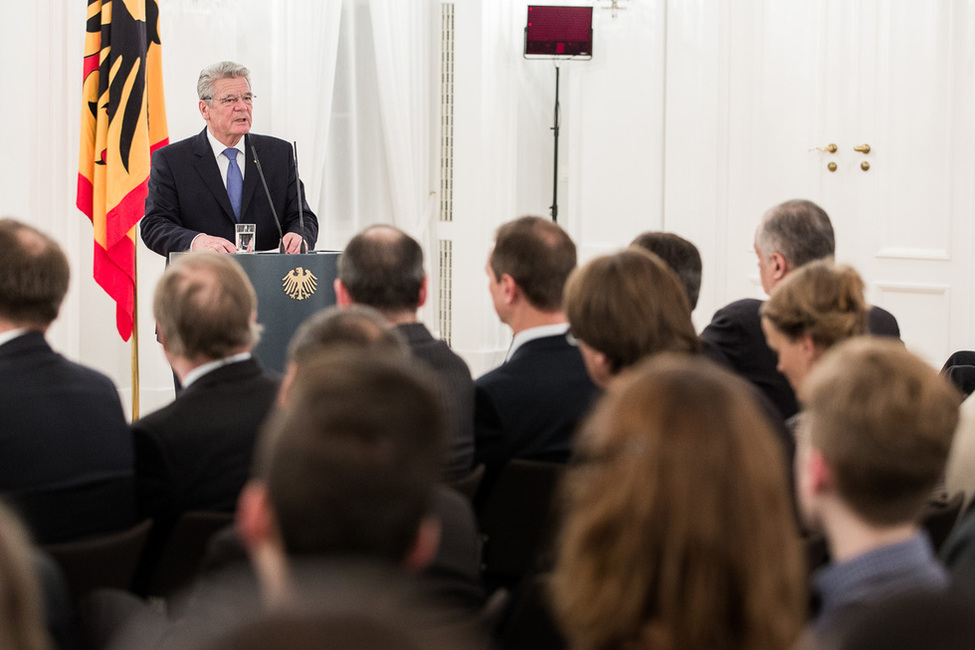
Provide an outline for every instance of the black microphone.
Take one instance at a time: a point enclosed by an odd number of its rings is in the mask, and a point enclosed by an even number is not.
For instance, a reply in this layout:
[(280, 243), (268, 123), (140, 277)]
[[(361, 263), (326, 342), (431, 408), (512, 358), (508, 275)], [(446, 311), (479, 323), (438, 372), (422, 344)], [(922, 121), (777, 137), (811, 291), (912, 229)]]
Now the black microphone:
[(298, 166), (297, 142), (293, 140), (293, 150), (295, 166), (296, 184), (296, 189), (298, 201), (298, 205), (299, 227), (302, 234), (302, 238), (299, 253), (304, 254), (308, 252), (307, 243), (304, 236), (305, 232), (303, 213), (303, 205), (302, 186)]
[(279, 253), (285, 253), (285, 249), (283, 239), (283, 233), (281, 223), (276, 212), (266, 179), (261, 166), (257, 153), (256, 148), (251, 141), (251, 148), (255, 164), (263, 186), (279, 235)]

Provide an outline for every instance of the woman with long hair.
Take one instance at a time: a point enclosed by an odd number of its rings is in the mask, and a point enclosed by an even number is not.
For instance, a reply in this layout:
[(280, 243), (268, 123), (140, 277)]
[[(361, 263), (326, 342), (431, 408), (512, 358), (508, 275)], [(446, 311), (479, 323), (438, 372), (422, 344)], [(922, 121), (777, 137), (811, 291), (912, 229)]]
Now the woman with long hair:
[(660, 354), (618, 376), (579, 433), (576, 464), (569, 470), (564, 486), (566, 509), (552, 581), (552, 596), (556, 616), (573, 649), (643, 648), (657, 650), (781, 650), (797, 640), (805, 607), (804, 567), (779, 446), (767, 422), (743, 381), (704, 358), (678, 354)]

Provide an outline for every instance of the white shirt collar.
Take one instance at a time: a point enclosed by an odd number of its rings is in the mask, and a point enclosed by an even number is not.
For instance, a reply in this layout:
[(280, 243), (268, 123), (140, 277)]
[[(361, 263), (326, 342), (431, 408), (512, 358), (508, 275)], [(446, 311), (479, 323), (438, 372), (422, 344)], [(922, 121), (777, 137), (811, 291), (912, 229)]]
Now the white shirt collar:
[(14, 329), (1, 333), (0, 334), (0, 346), (15, 339), (29, 332), (29, 329)]
[(564, 335), (568, 332), (569, 327), (569, 323), (559, 323), (557, 324), (540, 326), (523, 330), (514, 336), (511, 344), (505, 358), (505, 362), (509, 361), (514, 354), (521, 346), (530, 341), (537, 339), (551, 336)]
[(244, 352), (218, 360), (206, 363), (191, 370), (182, 382), (183, 389), (188, 388), (191, 384), (195, 382), (205, 375), (223, 366), (250, 359), (252, 356), (250, 352)]

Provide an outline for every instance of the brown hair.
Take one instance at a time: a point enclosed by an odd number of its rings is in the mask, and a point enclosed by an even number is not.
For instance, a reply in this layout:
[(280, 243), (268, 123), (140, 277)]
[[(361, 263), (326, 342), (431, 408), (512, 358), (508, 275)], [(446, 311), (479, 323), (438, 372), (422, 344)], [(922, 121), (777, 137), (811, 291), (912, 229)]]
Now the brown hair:
[(840, 340), (867, 333), (868, 309), (863, 293), (864, 284), (858, 273), (850, 266), (836, 266), (829, 260), (820, 260), (806, 265), (788, 274), (773, 290), (769, 300), (762, 304), (760, 314), (792, 341), (802, 336), (809, 336), (815, 344), (823, 349), (829, 348)]
[(606, 356), (614, 374), (645, 357), (662, 351), (695, 352), (701, 347), (691, 319), (688, 298), (674, 271), (655, 255), (637, 247), (631, 247), (615, 254), (596, 258), (572, 273), (565, 287), (564, 306), (572, 335)]
[(432, 508), (433, 492), (440, 475), (444, 428), (442, 409), (429, 375), (404, 358), (398, 359), (378, 350), (338, 349), (320, 354), (299, 365), (289, 396), (289, 405), (266, 423), (256, 459), (256, 475), (265, 482), (288, 555), (321, 554), (364, 556), (402, 562), (416, 535), (421, 520)]
[(353, 237), (339, 257), (337, 268), (338, 277), (345, 287), (353, 301), (381, 310), (415, 310), (419, 307), (420, 293), (425, 275), (423, 267), (423, 252), (418, 242), (404, 232), (390, 226), (381, 225), (368, 228)]
[(744, 381), (705, 359), (665, 353), (644, 362), (613, 385), (580, 431), (579, 464), (570, 469), (564, 488), (567, 508), (553, 579), (555, 611), (574, 648), (649, 647), (667, 649), (781, 649), (789, 647), (800, 630), (804, 607), (803, 565), (780, 447)]
[(38, 230), (24, 223), (8, 218), (0, 219), (0, 313), (0, 317), (15, 324), (46, 327), (57, 317), (60, 307), (68, 288), (70, 272), (68, 262), (62, 250), (54, 240)]
[(39, 582), (34, 567), (30, 542), (27, 532), (10, 509), (0, 502), (0, 648), (14, 648), (28, 650), (42, 650), (49, 647), (49, 642), (44, 626), (44, 613)]
[(368, 306), (355, 304), (344, 308), (332, 306), (315, 313), (303, 322), (292, 337), (287, 348), (287, 361), (296, 363), (322, 352), (335, 348), (346, 346), (359, 348), (380, 350), (392, 355), (407, 358), (409, 354), (409, 349), (402, 335), (376, 310)]
[(195, 252), (181, 255), (168, 266), (157, 286), (154, 298), (154, 314), (167, 348), (173, 353), (188, 358), (205, 357), (211, 359), (222, 359), (242, 347), (253, 347), (258, 341), (260, 329), (252, 320), (257, 310), (257, 300), (255, 290), (239, 264), (230, 256), (207, 252)]
[(805, 423), (812, 446), (820, 451), (829, 466), (838, 494), (859, 516), (876, 525), (898, 524), (914, 519), (942, 475), (958, 418), (959, 394), (946, 380), (919, 358), (906, 350), (900, 341), (860, 337), (836, 345), (826, 354), (813, 370), (804, 385)]
[(526, 216), (504, 224), (497, 230), (495, 243), (489, 262), (495, 281), (500, 281), (502, 274), (510, 275), (533, 307), (544, 311), (558, 311), (561, 307), (563, 287), (570, 273), (576, 265), (576, 246), (562, 228), (550, 221), (540, 217)]

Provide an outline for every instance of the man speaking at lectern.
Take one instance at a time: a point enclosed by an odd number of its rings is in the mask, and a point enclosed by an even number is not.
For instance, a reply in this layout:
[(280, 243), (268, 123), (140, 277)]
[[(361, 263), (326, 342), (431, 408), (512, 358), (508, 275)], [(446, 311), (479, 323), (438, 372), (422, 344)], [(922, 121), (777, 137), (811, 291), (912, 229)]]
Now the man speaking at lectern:
[[(300, 225), (297, 175), (291, 145), (277, 138), (250, 134), (254, 96), (251, 91), (250, 74), (246, 67), (232, 62), (220, 62), (204, 68), (198, 80), (199, 110), (207, 125), (201, 133), (160, 149), (153, 154), (144, 217), (141, 223), (142, 238), (148, 248), (162, 255), (190, 250), (210, 250), (235, 253), (235, 225), (240, 222), (256, 224), (255, 250), (273, 250), (282, 242), (287, 253), (301, 253), (302, 236), (310, 250), (317, 241), (318, 222), (301, 193), (304, 227)], [(271, 206), (272, 202), (280, 223), (280, 233)], [(263, 187), (261, 170), (266, 178), (268, 190)]]

